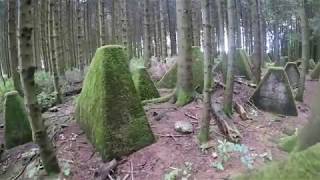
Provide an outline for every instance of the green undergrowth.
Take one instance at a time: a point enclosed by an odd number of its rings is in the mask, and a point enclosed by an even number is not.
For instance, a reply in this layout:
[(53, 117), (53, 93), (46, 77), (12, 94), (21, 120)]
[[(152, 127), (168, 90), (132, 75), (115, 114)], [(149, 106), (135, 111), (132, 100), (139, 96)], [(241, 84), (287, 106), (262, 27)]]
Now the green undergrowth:
[(234, 178), (236, 180), (316, 180), (320, 179), (320, 160), (319, 162), (320, 156), (320, 143), (314, 145), (303, 151), (290, 154), (289, 158), (287, 160), (270, 164), (263, 168), (245, 175)]

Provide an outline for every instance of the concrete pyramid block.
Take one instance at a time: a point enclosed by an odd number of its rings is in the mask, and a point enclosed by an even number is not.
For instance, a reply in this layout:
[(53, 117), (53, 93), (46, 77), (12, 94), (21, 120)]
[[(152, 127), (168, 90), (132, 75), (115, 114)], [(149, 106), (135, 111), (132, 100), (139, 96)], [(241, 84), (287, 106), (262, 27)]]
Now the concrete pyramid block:
[(236, 52), (236, 58), (234, 64), (234, 68), (236, 76), (237, 75), (243, 76), (249, 80), (255, 79), (251, 68), (252, 67), (252, 63), (251, 60), (247, 54), (243, 49), (237, 49)]
[(292, 88), (298, 88), (299, 84), (300, 77), (300, 73), (297, 65), (295, 64), (297, 63), (292, 62), (288, 62), (285, 67), (285, 71), (288, 77), (290, 84)]
[(4, 118), (5, 122), (4, 126), (5, 132), (4, 130), (5, 142), (5, 146), (9, 149), (32, 141), (32, 133), (30, 125), (28, 119), (28, 115), (26, 111), (25, 106), (23, 102), (23, 98), (19, 95), (17, 91), (13, 91), (5, 94), (4, 111)]
[[(203, 62), (204, 58), (203, 57), (203, 53), (201, 52), (199, 47), (193, 47), (192, 49), (193, 63), (192, 67), (193, 79), (193, 84), (196, 90), (200, 93), (202, 93), (203, 87)], [(177, 63), (175, 63), (166, 73), (157, 84), (157, 87), (162, 88), (174, 88), (176, 87), (177, 75)]]
[(295, 103), (294, 98), (287, 75), (282, 67), (271, 67), (260, 83), (254, 93), (250, 99), (259, 109), (270, 112), (283, 115), (293, 116), (297, 116), (298, 112)]
[(129, 69), (129, 64), (123, 46), (109, 45), (98, 48), (89, 68), (88, 72), (85, 78), (82, 91), (77, 101), (76, 113), (76, 118), (82, 128), (85, 132), (87, 136), (98, 152), (102, 155), (102, 159), (107, 160), (127, 155), (144, 147), (154, 142), (154, 137), (142, 106), (140, 102), (140, 98), (135, 88)]

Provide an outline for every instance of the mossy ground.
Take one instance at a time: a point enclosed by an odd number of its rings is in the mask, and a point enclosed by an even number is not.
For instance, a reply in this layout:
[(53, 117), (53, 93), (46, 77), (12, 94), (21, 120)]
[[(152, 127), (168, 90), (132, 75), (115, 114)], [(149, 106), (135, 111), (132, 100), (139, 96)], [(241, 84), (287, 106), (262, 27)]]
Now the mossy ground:
[[(199, 47), (194, 47), (192, 48), (193, 64), (192, 68), (193, 78), (193, 82), (194, 88), (198, 91), (196, 92), (202, 93), (203, 87), (203, 53), (201, 52)], [(175, 63), (167, 72), (161, 79), (157, 84), (157, 87), (162, 88), (174, 88), (176, 87), (177, 77), (177, 63)]]
[(83, 88), (77, 102), (76, 113), (76, 118), (79, 122), (81, 126), (85, 131), (88, 137), (95, 147), (101, 153), (103, 160), (115, 158), (128, 154), (150, 144), (155, 140), (147, 120), (138, 95), (134, 86), (129, 69), (129, 64), (123, 46), (114, 45), (99, 47), (93, 59), (84, 82)]
[(241, 176), (233, 179), (240, 180), (316, 180), (320, 179), (320, 160), (319, 162), (320, 156), (320, 144), (317, 144), (303, 151), (291, 154), (288, 160), (281, 162), (273, 163), (262, 169), (256, 172), (251, 173), (247, 175)]
[(32, 141), (32, 133), (28, 119), (28, 116), (24, 105), (23, 100), (16, 91), (8, 92), (5, 96), (4, 108), (5, 130), (5, 144), (7, 149), (12, 148), (26, 143)]
[(132, 60), (130, 64), (130, 69), (133, 81), (138, 94), (139, 94), (141, 100), (146, 100), (160, 97), (160, 95), (152, 80), (151, 79), (149, 74), (144, 66), (142, 66), (135, 62), (135, 60)]

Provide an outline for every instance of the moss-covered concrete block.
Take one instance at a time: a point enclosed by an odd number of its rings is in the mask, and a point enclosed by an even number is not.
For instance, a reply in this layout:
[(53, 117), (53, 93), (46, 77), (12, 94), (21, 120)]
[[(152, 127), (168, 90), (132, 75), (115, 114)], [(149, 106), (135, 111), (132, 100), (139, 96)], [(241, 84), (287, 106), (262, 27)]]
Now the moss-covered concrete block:
[(102, 159), (106, 160), (130, 154), (131, 152), (136, 151), (154, 142), (154, 137), (141, 104), (139, 95), (137, 94), (129, 69), (129, 64), (123, 46), (109, 45), (98, 48), (89, 68), (88, 72), (85, 78), (82, 91), (77, 101), (76, 114), (76, 119), (84, 130), (87, 136), (96, 149), (102, 155)]
[(144, 66), (136, 65), (138, 64), (131, 63), (130, 68), (130, 69), (132, 76), (133, 81), (136, 89), (139, 95), (141, 100), (144, 100), (156, 98), (160, 97), (160, 95), (152, 80), (151, 79), (149, 74)]
[(309, 67), (310, 69), (314, 69), (316, 67), (316, 63), (315, 63), (314, 59), (310, 59), (309, 62)]
[(291, 116), (297, 116), (298, 113), (290, 85), (287, 75), (282, 67), (270, 67), (266, 75), (265, 75), (250, 99), (258, 108), (266, 111), (278, 114), (286, 115)]
[(297, 63), (292, 62), (288, 62), (285, 67), (285, 71), (288, 77), (290, 84), (292, 88), (297, 88), (299, 86), (300, 74), (298, 67), (296, 64)]
[(237, 49), (236, 52), (236, 59), (234, 65), (235, 74), (240, 76), (244, 76), (246, 79), (251, 80), (255, 77), (254, 76), (251, 67), (252, 67), (252, 63), (249, 57), (246, 52), (242, 49)]
[[(200, 93), (202, 93), (203, 87), (203, 53), (201, 52), (199, 47), (194, 47), (192, 48), (193, 64), (192, 68), (193, 78), (193, 84), (195, 89)], [(157, 84), (157, 87), (162, 88), (174, 88), (176, 87), (177, 77), (177, 63), (175, 63), (166, 73)]]
[(7, 149), (12, 148), (32, 141), (32, 133), (28, 119), (28, 117), (22, 97), (19, 96), (18, 92), (14, 91), (13, 91), (6, 94), (5, 93), (4, 112), (4, 116), (5, 124), (4, 122), (5, 145)]
[(320, 75), (320, 64), (319, 61), (313, 70), (310, 75), (312, 79), (319, 79)]
[(278, 144), (278, 147), (282, 150), (288, 152), (292, 152), (294, 149), (297, 143), (297, 134), (293, 134), (295, 135), (288, 136), (281, 138)]
[(319, 162), (320, 156), (320, 144), (317, 144), (303, 151), (291, 154), (287, 160), (270, 164), (260, 170), (249, 173), (249, 174), (234, 178), (232, 179), (239, 180), (316, 180), (320, 179), (320, 160)]

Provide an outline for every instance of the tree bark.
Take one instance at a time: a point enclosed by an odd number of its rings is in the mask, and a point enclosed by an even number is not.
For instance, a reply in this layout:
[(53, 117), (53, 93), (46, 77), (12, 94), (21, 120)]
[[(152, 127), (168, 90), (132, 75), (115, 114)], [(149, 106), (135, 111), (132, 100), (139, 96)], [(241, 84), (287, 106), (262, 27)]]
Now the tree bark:
[(176, 4), (177, 12), (177, 18), (178, 40), (178, 60), (177, 81), (177, 85), (176, 99), (177, 97), (176, 105), (182, 106), (188, 103), (193, 100), (193, 93), (194, 93), (192, 81), (193, 76), (192, 73), (192, 11), (191, 4), (192, 6), (191, 0), (177, 0), (177, 6)]
[(41, 117), (41, 110), (37, 100), (35, 88), (34, 75), (36, 67), (33, 61), (33, 50), (32, 36), (33, 30), (32, 17), (32, 0), (20, 0), (19, 5), (19, 35), (18, 39), (19, 49), (19, 61), (21, 68), (20, 74), (25, 97), (25, 101), (28, 113), (28, 115), (33, 134), (33, 139), (36, 144), (38, 144), (40, 151), (40, 156), (43, 163), (44, 167), (48, 174), (53, 173), (59, 173), (60, 171), (53, 147), (47, 135), (46, 130), (43, 119)]
[(208, 142), (209, 138), (209, 131), (211, 115), (211, 96), (212, 86), (211, 88), (212, 80), (212, 64), (213, 64), (212, 60), (213, 60), (211, 36), (211, 30), (212, 30), (210, 22), (210, 1), (208, 0), (202, 0), (201, 2), (202, 18), (204, 34), (204, 45), (203, 43), (204, 49), (204, 79), (203, 100), (203, 107), (202, 118), (200, 126), (200, 131), (198, 137), (199, 140), (201, 144)]
[(16, 5), (16, 0), (8, 0), (8, 25), (9, 45), (9, 52), (10, 64), (11, 72), (15, 90), (17, 90), (22, 97), (23, 95), (23, 91), (21, 86), (20, 77), (18, 70), (18, 54), (17, 49), (16, 24), (16, 9), (17, 3)]
[(165, 59), (167, 56), (167, 35), (166, 18), (166, 5), (165, 0), (161, 0), (159, 1), (160, 11), (160, 21), (161, 37), (161, 55), (162, 59)]
[(171, 56), (173, 56), (177, 55), (177, 51), (176, 34), (176, 10), (175, 12), (176, 6), (176, 2), (173, 0), (167, 0), (168, 15), (169, 29), (170, 36), (170, 40)]
[(250, 0), (250, 5), (252, 24), (253, 35), (254, 43), (253, 56), (252, 54), (253, 60), (253, 68), (252, 68), (255, 78), (254, 80), (257, 85), (260, 81), (261, 77), (261, 60), (262, 62), (261, 55), (261, 47), (260, 24), (260, 20), (258, 12), (258, 5), (257, 5), (259, 0)]
[(150, 12), (149, 14), (150, 8), (150, 0), (144, 0), (144, 37), (143, 41), (144, 45), (143, 49), (144, 53), (143, 52), (144, 61), (144, 65), (149, 68), (151, 65), (150, 61), (151, 55), (151, 45), (150, 28)]
[(306, 0), (300, 0), (299, 5), (300, 3), (299, 10), (299, 14), (301, 21), (301, 25), (300, 23), (301, 28), (302, 40), (301, 38), (302, 44), (302, 68), (301, 75), (300, 77), (298, 90), (296, 96), (296, 100), (299, 101), (303, 102), (303, 97), (305, 88), (305, 84), (306, 74), (307, 74), (310, 54), (310, 50), (309, 37), (310, 36), (309, 31), (308, 19), (306, 15)]
[(215, 0), (217, 7), (218, 14), (219, 30), (219, 47), (220, 45), (219, 50), (220, 55), (225, 53), (225, 49), (224, 36), (224, 21), (223, 8), (223, 4), (221, 0)]
[(233, 90), (234, 82), (233, 83), (234, 77), (234, 69), (235, 51), (236, 47), (235, 46), (235, 32), (234, 23), (235, 13), (234, 15), (235, 9), (235, 5), (234, 0), (227, 0), (228, 23), (228, 47), (229, 51), (228, 52), (227, 71), (226, 84), (226, 88), (224, 94), (224, 110), (227, 115), (230, 116), (232, 115), (233, 94)]

